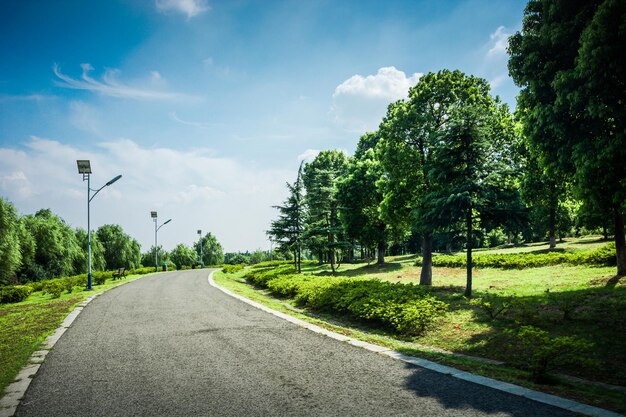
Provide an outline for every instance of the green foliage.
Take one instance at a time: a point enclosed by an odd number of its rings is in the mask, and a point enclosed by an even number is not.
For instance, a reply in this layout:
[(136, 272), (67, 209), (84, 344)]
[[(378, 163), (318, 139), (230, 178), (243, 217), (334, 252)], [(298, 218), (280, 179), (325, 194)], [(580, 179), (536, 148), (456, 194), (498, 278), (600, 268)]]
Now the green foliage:
[(479, 307), (490, 320), (494, 320), (501, 314), (507, 311), (511, 306), (513, 301), (513, 297), (507, 297), (497, 296), (488, 293), (484, 295), (484, 296), (470, 300), (470, 305)]
[(244, 278), (255, 285), (264, 287), (268, 281), (272, 279), (281, 275), (291, 274), (296, 273), (296, 271), (292, 264), (284, 264), (283, 264), (275, 268), (254, 268), (247, 272)]
[[(88, 235), (86, 230), (79, 228), (74, 232), (79, 245), (82, 250), (78, 257), (75, 259), (74, 266), (74, 273), (88, 273)], [(92, 271), (104, 271), (105, 269), (104, 247), (99, 240), (97, 235), (93, 230), (91, 234), (92, 264)]]
[(256, 264), (252, 266), (252, 269), (257, 269), (268, 268), (285, 265), (288, 264), (292, 264), (292, 262), (287, 260), (274, 260), (270, 261), (267, 261)]
[(115, 269), (120, 268), (133, 269), (141, 266), (141, 255), (139, 243), (124, 232), (120, 225), (102, 225), (96, 233), (98, 239), (104, 248), (104, 256), (107, 269)]
[(216, 237), (209, 232), (204, 235), (201, 240), (194, 244), (194, 249), (199, 255), (201, 252), (201, 244), (202, 246), (202, 263), (204, 266), (213, 265), (220, 265), (224, 263), (224, 255), (223, 250), (221, 245), (218, 241)]
[(597, 366), (598, 362), (590, 356), (594, 347), (593, 343), (578, 338), (566, 336), (553, 337), (547, 332), (532, 326), (522, 326), (519, 330), (515, 331), (508, 330), (508, 334), (514, 337), (515, 344), (511, 346), (512, 350), (511, 360), (519, 367), (530, 370), (535, 381), (540, 383), (546, 381), (548, 372), (560, 366), (570, 364), (584, 366)]
[(64, 282), (60, 279), (54, 279), (52, 280), (48, 280), (44, 283), (43, 288), (43, 294), (50, 294), (52, 298), (59, 298), (64, 290)]
[[(615, 244), (611, 242), (604, 246), (591, 252), (574, 253), (562, 252), (535, 253), (483, 254), (474, 256), (473, 263), (474, 267), (483, 268), (522, 269), (562, 264), (581, 265), (615, 265)], [(466, 255), (438, 255), (433, 258), (433, 266), (452, 267), (466, 267)], [(419, 257), (416, 261), (417, 266), (421, 266), (421, 260)]]
[(9, 303), (15, 303), (20, 302), (26, 299), (33, 291), (31, 287), (18, 285), (16, 286), (6, 286), (0, 287), (0, 304)]
[(363, 278), (344, 278), (295, 274), (295, 269), (289, 265), (283, 265), (273, 269), (258, 269), (249, 271), (246, 275), (248, 281), (258, 286), (265, 287), (277, 296), (294, 298), (300, 303), (312, 309), (350, 315), (357, 319), (368, 321), (389, 327), (400, 333), (408, 335), (420, 335), (431, 326), (446, 312), (448, 305), (436, 299), (421, 287), (410, 284), (396, 284)]
[(317, 254), (320, 259), (327, 259), (334, 272), (336, 261), (337, 251), (342, 245), (342, 230), (339, 218), (338, 186), (340, 179), (344, 176), (347, 165), (346, 155), (342, 151), (334, 150), (326, 150), (319, 153), (315, 159), (304, 166), (302, 177), (303, 184), (306, 191), (305, 201), (308, 209), (305, 228), (305, 234), (308, 248)]
[(75, 274), (74, 267), (83, 257), (82, 250), (74, 232), (64, 221), (49, 210), (38, 210), (34, 215), (24, 216), (24, 224), (36, 243), (34, 257), (23, 269), (21, 281), (37, 280), (70, 275)]
[(199, 256), (195, 249), (189, 247), (181, 243), (179, 244), (169, 253), (169, 257), (174, 264), (181, 268), (184, 266), (192, 267), (190, 266), (197, 264)]
[(223, 266), (223, 272), (230, 274), (233, 274), (238, 272), (244, 269), (247, 265), (245, 264), (238, 264), (232, 265), (228, 264)]
[(14, 280), (17, 272), (22, 264), (22, 254), (20, 248), (20, 226), (21, 226), (17, 212), (11, 203), (0, 197), (0, 285)]
[(106, 274), (94, 274), (96, 275), (92, 275), (94, 285), (101, 285), (105, 284), (107, 278)]

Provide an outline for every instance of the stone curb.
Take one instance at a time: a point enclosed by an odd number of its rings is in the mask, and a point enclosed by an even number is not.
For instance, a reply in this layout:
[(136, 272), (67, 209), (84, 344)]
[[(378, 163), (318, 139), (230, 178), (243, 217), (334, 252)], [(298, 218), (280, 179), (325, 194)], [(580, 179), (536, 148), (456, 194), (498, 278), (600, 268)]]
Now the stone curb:
[(213, 274), (217, 271), (212, 271), (208, 277), (208, 283), (212, 286), (230, 296), (266, 312), (312, 331), (385, 356), (440, 373), (465, 381), (470, 382), (549, 405), (588, 416), (599, 417), (624, 417), (623, 415), (607, 410), (566, 399), (486, 377), (473, 374), (417, 357), (406, 355), (396, 351), (336, 333), (270, 308), (232, 292), (217, 285), (213, 279)]
[(70, 313), (66, 317), (59, 327), (50, 335), (46, 338), (37, 351), (32, 354), (27, 363), (18, 374), (13, 382), (5, 388), (5, 394), (0, 400), (0, 417), (9, 417), (13, 416), (21, 400), (24, 396), (33, 378), (36, 374), (48, 353), (86, 306), (101, 293), (93, 295), (85, 300), (80, 304)]
[(4, 394), (0, 399), (0, 417), (13, 417), (20, 402), (24, 396), (32, 380), (35, 376), (46, 356), (56, 343), (87, 305), (96, 298), (105, 292), (109, 290), (135, 281), (151, 274), (146, 274), (132, 281), (124, 282), (99, 293), (93, 295), (83, 301), (68, 314), (58, 328), (42, 342), (38, 350), (34, 352), (28, 360), (27, 363), (20, 371), (13, 382), (5, 388)]

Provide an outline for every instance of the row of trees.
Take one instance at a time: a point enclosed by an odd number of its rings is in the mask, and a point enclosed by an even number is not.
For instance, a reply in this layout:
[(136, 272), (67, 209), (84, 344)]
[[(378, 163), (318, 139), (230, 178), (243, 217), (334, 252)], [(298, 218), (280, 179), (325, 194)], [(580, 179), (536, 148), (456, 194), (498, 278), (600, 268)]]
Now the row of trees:
[[(87, 231), (81, 228), (73, 229), (62, 219), (47, 209), (38, 210), (34, 215), (19, 216), (13, 204), (0, 197), (0, 285), (19, 282), (38, 281), (44, 279), (87, 273)], [(92, 260), (92, 269), (96, 271), (111, 270), (124, 267), (130, 269), (154, 265), (154, 247), (142, 255), (140, 244), (125, 232), (120, 225), (102, 225), (91, 236)], [(200, 263), (200, 240), (191, 248), (179, 243), (171, 252), (159, 251), (159, 261), (171, 261), (179, 267), (186, 266), (194, 266)], [(204, 265), (215, 265), (223, 263), (224, 257), (221, 245), (210, 232), (202, 236), (202, 261)]]
[[(157, 249), (159, 262), (172, 264), (179, 268), (186, 267), (194, 267), (201, 264), (205, 266), (210, 265), (219, 265), (224, 263), (225, 256), (221, 245), (214, 235), (209, 232), (191, 246), (181, 243), (177, 245), (170, 251), (165, 251), (160, 245)], [(142, 262), (144, 266), (150, 266), (155, 264), (155, 249), (152, 245), (148, 252), (142, 253)], [(199, 256), (202, 252), (202, 258)]]
[(566, 2), (551, 0), (534, 0), (528, 4), (522, 31), (511, 37), (509, 71), (522, 90), (515, 117), (499, 99), (491, 96), (487, 81), (448, 69), (425, 75), (409, 92), (409, 98), (390, 104), (378, 130), (361, 136), (353, 157), (334, 150), (323, 151), (312, 161), (300, 167), (295, 183), (288, 183), (289, 198), (277, 208), (280, 214), (267, 232), (283, 251), (291, 252), (298, 271), (303, 249), (312, 252), (321, 262), (328, 262), (334, 272), (337, 261), (354, 257), (355, 250), (365, 254), (376, 249), (379, 263), (383, 263), (386, 250), (407, 247), (421, 250), (423, 261), (420, 284), (432, 285), (432, 250), (462, 246), (467, 252), (467, 297), (472, 295), (472, 248), (488, 243), (503, 243), (491, 237), (503, 236), (508, 242), (531, 241), (549, 237), (551, 247), (555, 247), (557, 234), (575, 226), (614, 232), (617, 251), (618, 275), (626, 274), (623, 209), (626, 198), (626, 149), (624, 141), (624, 107), (623, 33), (618, 33), (619, 23), (624, 21), (624, 1)]

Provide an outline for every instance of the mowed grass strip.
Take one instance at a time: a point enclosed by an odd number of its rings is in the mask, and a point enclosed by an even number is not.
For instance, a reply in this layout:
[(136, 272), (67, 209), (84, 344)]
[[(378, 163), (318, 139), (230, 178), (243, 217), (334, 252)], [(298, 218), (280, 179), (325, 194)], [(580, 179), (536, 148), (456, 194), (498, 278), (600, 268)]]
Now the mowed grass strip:
[(64, 292), (59, 298), (53, 299), (50, 294), (42, 294), (42, 292), (35, 292), (22, 302), (14, 304), (6, 304), (0, 305), (0, 394), (12, 382), (19, 371), (26, 364), (32, 353), (36, 351), (47, 336), (57, 329), (66, 317), (76, 306), (89, 297), (138, 278), (143, 275), (129, 275), (121, 280), (109, 281), (102, 285), (95, 286), (93, 291), (88, 291), (75, 287), (73, 293)]

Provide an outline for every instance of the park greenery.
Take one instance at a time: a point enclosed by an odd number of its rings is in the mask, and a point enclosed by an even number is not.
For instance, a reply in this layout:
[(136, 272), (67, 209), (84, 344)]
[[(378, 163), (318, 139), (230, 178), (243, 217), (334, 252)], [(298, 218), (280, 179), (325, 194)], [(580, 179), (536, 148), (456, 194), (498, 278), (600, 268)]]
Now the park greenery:
[[(387, 256), (385, 264), (358, 262), (343, 264), (333, 272), (331, 265), (303, 260), (299, 274), (290, 260), (265, 262), (251, 266), (241, 265), (225, 269), (216, 282), (257, 301), (316, 322), (343, 334), (360, 334), (363, 340), (392, 347), (401, 352), (428, 358), (482, 374), (620, 411), (626, 411), (623, 392), (593, 385), (583, 380), (626, 386), (626, 344), (615, 336), (624, 332), (623, 316), (626, 312), (626, 286), (613, 273), (615, 256), (612, 243), (597, 235), (583, 238), (565, 238), (559, 251), (549, 251), (549, 241), (477, 250), (476, 260), (487, 259), (488, 263), (475, 262), (474, 267), (474, 291), (472, 299), (465, 297), (465, 254), (459, 251), (450, 255), (434, 254), (432, 269), (433, 285), (421, 285), (421, 257), (414, 255)], [(438, 257), (456, 257), (456, 263), (439, 265)], [(562, 263), (543, 256), (551, 254), (567, 256)], [(574, 385), (563, 374), (584, 379)], [(250, 293), (251, 289), (262, 290), (257, 296)], [(485, 363), (481, 358), (498, 362)]]
[[(341, 263), (371, 259), (383, 266), (386, 256), (420, 252), (421, 285), (431, 285), (434, 262), (466, 267), (465, 297), (472, 297), (474, 262), (486, 267), (494, 263), (520, 268), (538, 263), (588, 263), (556, 252), (516, 261), (474, 258), (475, 249), (505, 244), (516, 245), (548, 239), (550, 252), (558, 249), (557, 239), (599, 232), (607, 238), (612, 235), (613, 246), (605, 250), (610, 258), (598, 262), (616, 265), (617, 276), (626, 275), (626, 245), (624, 231), (624, 208), (626, 200), (626, 147), (624, 143), (624, 85), (623, 32), (624, 2), (613, 0), (558, 2), (551, 0), (531, 0), (526, 7), (522, 29), (509, 39), (509, 73), (521, 89), (515, 113), (490, 93), (490, 85), (485, 79), (446, 69), (426, 74), (409, 90), (408, 98), (390, 104), (378, 130), (362, 135), (352, 157), (339, 150), (324, 150), (300, 168), (294, 183), (287, 183), (288, 195), (267, 233), (281, 251), (293, 260), (294, 268), (300, 273), (302, 259), (314, 258), (329, 265), (333, 273)], [(463, 248), (465, 259), (433, 257), (433, 252), (449, 252)]]

